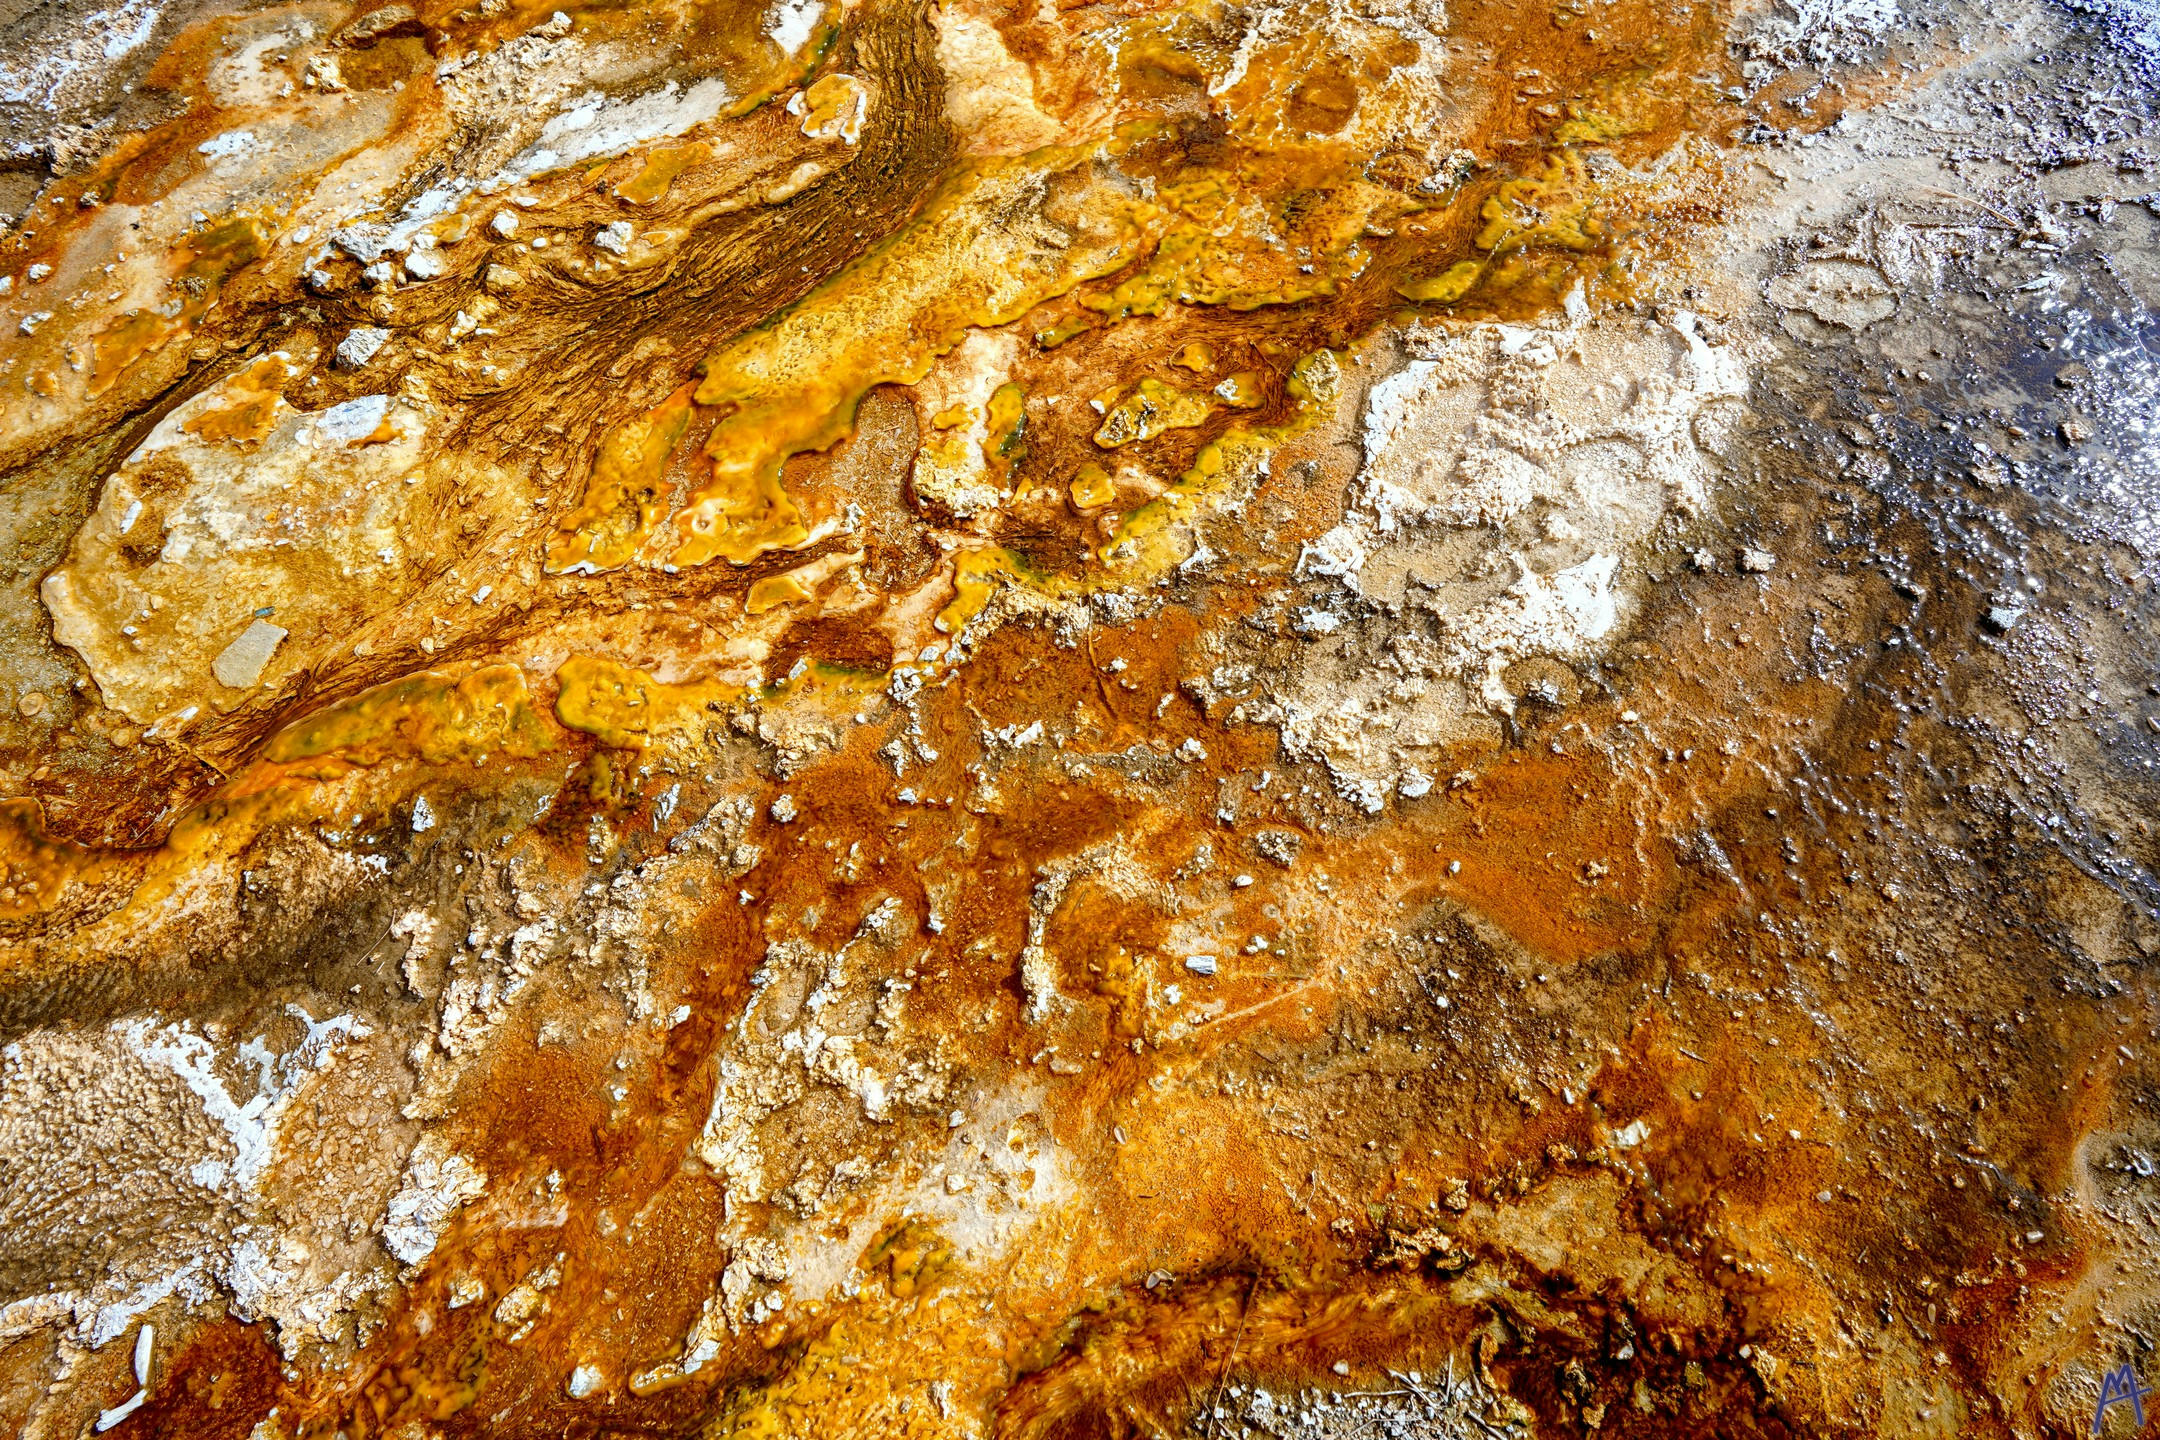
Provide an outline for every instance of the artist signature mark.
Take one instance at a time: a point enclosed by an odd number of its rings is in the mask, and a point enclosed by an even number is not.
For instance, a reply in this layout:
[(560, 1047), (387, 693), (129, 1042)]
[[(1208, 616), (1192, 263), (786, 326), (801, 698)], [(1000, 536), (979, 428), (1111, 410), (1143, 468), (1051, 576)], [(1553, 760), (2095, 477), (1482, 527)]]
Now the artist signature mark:
[(2103, 1379), (2093, 1419), (2092, 1434), (2099, 1437), (2111, 1407), (2128, 1404), (2131, 1408), (2135, 1429), (2142, 1430), (2145, 1424), (2144, 1399), (2156, 1391), (2141, 1384), (2132, 1365), (2126, 1363), (2107, 1373)]

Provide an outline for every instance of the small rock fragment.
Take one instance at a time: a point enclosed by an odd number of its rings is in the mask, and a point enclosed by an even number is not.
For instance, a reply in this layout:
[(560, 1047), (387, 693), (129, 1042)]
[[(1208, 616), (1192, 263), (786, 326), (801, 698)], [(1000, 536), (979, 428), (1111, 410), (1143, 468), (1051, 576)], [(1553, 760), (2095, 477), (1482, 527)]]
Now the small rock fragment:
[(415, 249), (405, 260), (404, 267), (408, 275), (415, 280), (424, 282), (440, 278), (448, 269), (448, 261), (439, 249)]
[(596, 232), (592, 242), (595, 247), (620, 257), (626, 256), (633, 233), (633, 228), (628, 221), (615, 221)]
[(379, 327), (362, 326), (353, 328), (338, 345), (335, 352), (336, 362), (340, 368), (359, 369), (370, 363), (389, 339), (388, 331)]
[(259, 682), (263, 669), (289, 631), (257, 617), (213, 662), (213, 672), (220, 684), (237, 689), (251, 688)]
[(500, 210), (489, 220), (489, 228), (495, 235), (506, 239), (514, 235), (519, 225), (519, 217), (513, 210)]
[(115, 1427), (135, 1412), (147, 1400), (147, 1391), (139, 1388), (129, 1399), (120, 1405), (101, 1412), (93, 1428), (98, 1432), (102, 1433)]
[(360, 397), (343, 402), (320, 413), (315, 420), (315, 436), (318, 442), (347, 446), (367, 440), (381, 430), (387, 417), (389, 398), (386, 394)]
[(788, 112), (802, 117), (801, 134), (815, 140), (837, 138), (854, 145), (860, 135), (868, 98), (867, 89), (854, 76), (834, 72), (825, 76), (791, 99)]
[(381, 40), (399, 34), (416, 32), (418, 28), (417, 13), (409, 3), (394, 3), (371, 11), (355, 20), (338, 33), (334, 43), (353, 49), (367, 48)]
[(371, 265), (383, 259), (388, 251), (391, 239), (391, 227), (378, 223), (362, 223), (338, 228), (330, 236), (333, 245), (364, 265)]
[(1776, 567), (1776, 556), (1765, 550), (1750, 548), (1741, 551), (1739, 558), (1739, 567), (1743, 572), (1759, 574), (1768, 573)]

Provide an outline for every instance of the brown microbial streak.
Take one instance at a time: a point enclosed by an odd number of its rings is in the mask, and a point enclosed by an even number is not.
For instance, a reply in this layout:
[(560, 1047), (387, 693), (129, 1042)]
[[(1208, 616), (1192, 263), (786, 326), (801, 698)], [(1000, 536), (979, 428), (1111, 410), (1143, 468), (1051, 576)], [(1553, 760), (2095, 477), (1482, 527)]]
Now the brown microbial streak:
[[(88, 397), (100, 397), (140, 369), (145, 384), (167, 385), (207, 354), (180, 360), (175, 340), (194, 334), (208, 317), (235, 346), (270, 322), (291, 323), (260, 283), (244, 284), (238, 305), (220, 293), (234, 278), (291, 285), (299, 249), (282, 258), (265, 249), (282, 217), (271, 213), (230, 213), (188, 223), (186, 204), (160, 215), (158, 208), (215, 169), (204, 143), (266, 119), (265, 107), (241, 102), (205, 79), (251, 43), (246, 22), (211, 14), (185, 27), (155, 58), (144, 87), (173, 102), (178, 118), (123, 134), (87, 173), (46, 188), (35, 213), (39, 223), (8, 238), (16, 264), (60, 257), (78, 240), (111, 256), (111, 235), (95, 238), (103, 203), (141, 207), (121, 261), (162, 234), (173, 247), (174, 260), (157, 303), (111, 316), (68, 337), (52, 326), (39, 339), (56, 338), (81, 380), (64, 386), (58, 370), (44, 370), (31, 392), (57, 399), (77, 384)], [(310, 21), (313, 41), (271, 58), (271, 73), (286, 80), (282, 98), (355, 148), (402, 130), (422, 138), (438, 131), (434, 88), (423, 79), (441, 53), (463, 47), (494, 48), (561, 10), (520, 4), (476, 8), (439, 4), (380, 7), (340, 27)], [(698, 43), (703, 67), (725, 77), (737, 115), (755, 112), (825, 54), (836, 35), (830, 17), (815, 26), (811, 44), (798, 56), (788, 57), (759, 24), (760, 8), (735, 0), (671, 9), (663, 26)], [(574, 26), (594, 43), (651, 43), (655, 26), (650, 13), (573, 5)], [(661, 146), (647, 160), (661, 172), (696, 164), (698, 146)], [(333, 95), (380, 103), (328, 117), (319, 102)], [(332, 303), (346, 323), (373, 318), (357, 304)]]

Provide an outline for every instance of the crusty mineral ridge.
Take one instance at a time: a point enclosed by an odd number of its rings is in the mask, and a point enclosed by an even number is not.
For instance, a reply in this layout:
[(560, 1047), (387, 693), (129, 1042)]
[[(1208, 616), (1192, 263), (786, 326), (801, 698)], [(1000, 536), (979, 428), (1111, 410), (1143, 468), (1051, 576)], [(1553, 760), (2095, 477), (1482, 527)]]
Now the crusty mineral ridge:
[(557, 9), (525, 0), (56, 0), (0, 13), (0, 1160), (0, 1433), (37, 1437), (1039, 1437), (2128, 1436), (2160, 1374), (2160, 845), (2160, 440), (2159, 24), (2137, 1), (1163, 0), (1000, 6), (984, 0), (684, 0)]

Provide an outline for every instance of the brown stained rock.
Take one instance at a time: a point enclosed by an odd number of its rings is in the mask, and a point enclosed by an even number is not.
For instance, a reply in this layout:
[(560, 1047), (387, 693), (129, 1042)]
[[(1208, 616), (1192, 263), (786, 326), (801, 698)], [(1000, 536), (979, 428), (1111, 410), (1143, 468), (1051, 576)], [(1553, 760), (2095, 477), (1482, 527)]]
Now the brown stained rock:
[(1399, 3), (1040, 7), (779, 4), (541, 10), (477, 5), (174, 10), (1, 62), (14, 93), (50, 96), (0, 250), (0, 694), (0, 1430), (295, 1438), (304, 1435), (1864, 1435), (2089, 1433), (2102, 1380), (2152, 1347), (2154, 873), (2152, 496), (2133, 462), (2153, 381), (2136, 338), (2160, 265), (2136, 192), (2145, 71), (2053, 11)]

